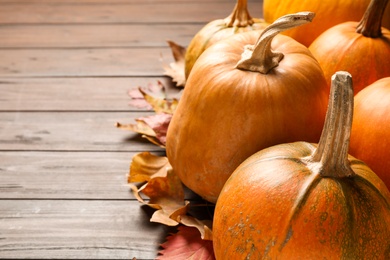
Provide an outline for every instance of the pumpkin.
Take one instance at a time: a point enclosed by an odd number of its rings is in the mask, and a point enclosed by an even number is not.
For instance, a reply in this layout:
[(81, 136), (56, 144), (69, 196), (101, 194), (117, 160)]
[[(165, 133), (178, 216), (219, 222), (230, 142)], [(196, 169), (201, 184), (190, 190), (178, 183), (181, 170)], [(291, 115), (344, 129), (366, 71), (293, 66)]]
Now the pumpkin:
[(208, 201), (215, 203), (226, 180), (238, 165), (250, 155), (262, 148), (284, 142), (298, 140), (318, 141), (325, 116), (329, 92), (322, 70), (307, 48), (289, 37), (277, 34), (281, 31), (310, 21), (314, 13), (301, 13), (285, 16), (263, 31), (261, 35), (257, 32), (247, 32), (238, 34), (214, 44), (199, 57), (189, 77), (181, 98), (168, 128), (166, 144), (166, 152), (173, 169), (185, 185)]
[(380, 23), (382, 15), (388, 1), (386, 0), (372, 0), (365, 14), (360, 22), (348, 22), (337, 25), (329, 29), (322, 34), (311, 44), (309, 48), (320, 64), (330, 85), (329, 80), (334, 73), (339, 70), (345, 70), (352, 74), (354, 81), (355, 94), (378, 79), (390, 76), (390, 30), (382, 28)]
[[(302, 11), (311, 11), (316, 13), (316, 18), (313, 23), (284, 32), (284, 34), (292, 37), (306, 46), (308, 46), (324, 31), (340, 23), (351, 21), (359, 21), (364, 13), (371, 0), (323, 0), (319, 1), (309, 0), (264, 0), (263, 5), (263, 15), (266, 22), (271, 23), (279, 17), (286, 14)], [(388, 7), (383, 20), (383, 24), (386, 28), (390, 28), (390, 7)]]
[(324, 129), (318, 145), (306, 142), (296, 142), (278, 145), (264, 149), (251, 156), (238, 167), (225, 184), (215, 207), (213, 225), (213, 242), (216, 259), (390, 259), (390, 193), (382, 181), (367, 165), (348, 154), (348, 148), (353, 109), (353, 95), (351, 76), (345, 72), (338, 72), (333, 79), (328, 112), (325, 121)]
[(390, 143), (390, 77), (386, 77), (375, 82), (360, 92), (355, 97), (355, 113), (352, 128), (350, 146), (350, 153), (354, 156), (366, 162), (375, 173), (382, 179), (390, 190), (390, 150), (389, 152)]
[(212, 21), (207, 24), (198, 32), (195, 35), (190, 42), (185, 54), (185, 78), (187, 78), (195, 62), (202, 53), (206, 49), (213, 44), (234, 34), (247, 31), (264, 29), (267, 25), (262, 18), (252, 18), (248, 11), (247, 4), (247, 0), (238, 0), (231, 14), (224, 19), (219, 19)]

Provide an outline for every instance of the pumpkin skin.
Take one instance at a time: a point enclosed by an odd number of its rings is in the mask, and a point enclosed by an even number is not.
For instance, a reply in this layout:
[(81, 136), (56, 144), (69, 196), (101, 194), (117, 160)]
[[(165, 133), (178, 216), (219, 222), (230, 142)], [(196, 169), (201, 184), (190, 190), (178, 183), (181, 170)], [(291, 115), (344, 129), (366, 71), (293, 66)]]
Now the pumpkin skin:
[(251, 17), (247, 9), (247, 0), (238, 0), (233, 12), (227, 18), (214, 20), (205, 25), (201, 30), (197, 32), (188, 45), (185, 55), (185, 78), (187, 79), (194, 64), (200, 55), (209, 47), (213, 44), (223, 39), (225, 39), (235, 34), (245, 32), (247, 31), (260, 30), (264, 29), (268, 24), (263, 19)]
[(379, 80), (370, 85), (355, 96), (355, 113), (352, 128), (350, 147), (350, 153), (354, 156), (362, 160), (382, 179), (390, 190), (390, 151), (389, 153), (390, 142), (390, 76)]
[[(349, 155), (349, 159), (352, 168), (358, 175), (352, 179), (348, 178), (336, 179), (319, 177), (317, 173), (308, 169), (300, 159), (311, 155), (316, 145), (303, 142), (284, 144), (266, 149), (249, 158), (235, 171), (227, 182), (218, 200), (214, 214), (213, 233), (214, 251), (217, 259), (384, 259), (390, 259), (390, 195), (382, 181), (365, 164)], [(378, 196), (377, 189), (382, 196)]]
[(352, 121), (354, 95), (350, 73), (339, 72), (335, 75), (331, 91), (328, 113), (325, 120), (324, 129), (318, 145), (305, 142), (298, 142), (278, 145), (262, 150), (251, 156), (238, 167), (227, 181), (221, 193), (215, 208), (213, 226), (213, 242), (216, 259), (390, 259), (390, 193), (383, 182), (367, 165), (348, 154), (349, 141)]
[(377, 38), (370, 38), (356, 32), (358, 22), (346, 22), (329, 29), (322, 34), (310, 45), (309, 49), (320, 64), (324, 72), (328, 84), (330, 84), (330, 78), (337, 70), (345, 70), (352, 74), (354, 81), (354, 85), (355, 95), (365, 87), (381, 78), (390, 76), (390, 31), (382, 27), (382, 36)]
[[(293, 38), (306, 46), (308, 46), (324, 31), (340, 23), (351, 21), (359, 21), (363, 15), (371, 0), (345, 0), (341, 1), (331, 0), (324, 0), (320, 1), (312, 0), (264, 0), (263, 4), (264, 18), (266, 22), (271, 23), (279, 17), (286, 14), (302, 11), (310, 11), (316, 13), (316, 18), (312, 23), (286, 31), (284, 34)], [(390, 6), (387, 6), (383, 20), (383, 26), (390, 29)]]
[(320, 67), (307, 48), (289, 37), (277, 34), (271, 44), (273, 50), (285, 54), (279, 65), (266, 74), (235, 68), (246, 45), (255, 44), (259, 37), (259, 32), (254, 31), (238, 34), (212, 45), (198, 59), (190, 75), (177, 108), (173, 116), (168, 129), (166, 147), (167, 156), (175, 172), (186, 186), (210, 202), (215, 203), (225, 182), (237, 166), (249, 156), (260, 149), (281, 143), (301, 140), (317, 142), (321, 133), (326, 110), (329, 90)]

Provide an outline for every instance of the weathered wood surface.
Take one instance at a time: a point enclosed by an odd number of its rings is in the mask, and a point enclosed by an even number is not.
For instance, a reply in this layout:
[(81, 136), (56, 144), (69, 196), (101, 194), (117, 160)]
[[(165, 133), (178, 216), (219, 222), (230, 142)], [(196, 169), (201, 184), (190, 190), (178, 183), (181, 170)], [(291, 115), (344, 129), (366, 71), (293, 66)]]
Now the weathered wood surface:
[(140, 207), (138, 203), (123, 200), (8, 200), (2, 199), (0, 203), (1, 212), (0, 231), (0, 257), (4, 259), (129, 259), (135, 257), (139, 259), (154, 259), (160, 243), (162, 243), (170, 228), (158, 224), (148, 223), (147, 219), (151, 217), (151, 212), (148, 208)]
[[(131, 157), (141, 151), (152, 151), (161, 154), (163, 150), (151, 144), (136, 134), (115, 128), (115, 122), (131, 123), (139, 116), (151, 115), (151, 111), (130, 107), (127, 92), (132, 88), (162, 81), (171, 88), (171, 82), (164, 74), (162, 65), (173, 60), (166, 42), (169, 38), (186, 47), (195, 32), (210, 20), (224, 18), (233, 10), (234, 1), (227, 0), (144, 0), (0, 0), (0, 259), (132, 259), (152, 259), (156, 257), (160, 245), (172, 229), (159, 224), (149, 223), (153, 210), (141, 206), (131, 193), (126, 181)], [(252, 0), (247, 3), (253, 17), (260, 17), (262, 12), (262, 1)], [(199, 199), (187, 190), (186, 198), (193, 200)], [(178, 90), (170, 88), (172, 95)]]
[(81, 77), (37, 78), (25, 78), (16, 77), (12, 78), (0, 78), (0, 111), (94, 111), (133, 111), (144, 110), (129, 105), (130, 99), (128, 92), (139, 87), (145, 87), (156, 84), (159, 80), (167, 89), (168, 94), (171, 98), (175, 96), (179, 89), (172, 87), (172, 82), (168, 79), (164, 77), (158, 77), (154, 78), (146, 77), (133, 77), (129, 78), (123, 77)]

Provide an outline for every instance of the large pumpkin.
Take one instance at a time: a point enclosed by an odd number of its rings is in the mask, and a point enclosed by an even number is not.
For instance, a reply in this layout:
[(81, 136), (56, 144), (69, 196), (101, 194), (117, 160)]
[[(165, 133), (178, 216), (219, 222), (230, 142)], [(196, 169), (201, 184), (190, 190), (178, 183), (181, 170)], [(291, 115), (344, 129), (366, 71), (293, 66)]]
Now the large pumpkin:
[(390, 76), (379, 80), (364, 89), (355, 96), (355, 113), (352, 128), (350, 150), (351, 154), (367, 163), (373, 170), (384, 182), (390, 190)]
[(229, 37), (235, 34), (248, 31), (264, 29), (268, 24), (263, 21), (265, 20), (258, 18), (252, 18), (248, 11), (247, 4), (247, 0), (238, 0), (231, 14), (224, 19), (217, 19), (210, 22), (203, 27), (192, 39), (187, 48), (185, 55), (185, 78), (188, 78), (194, 64), (198, 58), (203, 52), (206, 49), (216, 42)]
[(322, 70), (307, 48), (289, 37), (276, 34), (280, 31), (306, 22), (312, 18), (312, 13), (288, 15), (269, 26), (259, 38), (259, 32), (248, 32), (235, 35), (210, 47), (200, 56), (193, 69), (168, 129), (166, 145), (166, 152), (173, 169), (185, 185), (210, 202), (215, 202), (226, 180), (238, 165), (249, 156), (260, 149), (276, 144), (296, 140), (318, 141), (322, 128), (327, 106), (328, 90)]
[[(263, 4), (264, 18), (266, 22), (271, 23), (279, 17), (286, 14), (304, 11), (311, 11), (316, 13), (316, 19), (310, 24), (284, 32), (284, 34), (292, 37), (303, 44), (308, 46), (324, 31), (331, 27), (344, 22), (353, 21), (359, 21), (364, 13), (371, 0), (288, 0), (264, 0)], [(382, 23), (385, 27), (390, 29), (390, 7), (388, 7)]]
[(348, 155), (348, 148), (353, 109), (353, 93), (350, 74), (340, 71), (334, 78), (329, 110), (326, 119), (323, 133), (318, 145), (305, 142), (298, 142), (274, 146), (263, 150), (250, 157), (239, 166), (226, 183), (221, 193), (215, 208), (213, 226), (213, 242), (216, 259), (384, 259), (390, 259), (390, 192), (374, 172), (362, 162)]
[(381, 27), (380, 19), (382, 15), (388, 0), (372, 0), (370, 5), (360, 22), (348, 22), (340, 24), (329, 29), (322, 34), (311, 44), (309, 48), (313, 55), (319, 62), (330, 85), (330, 77), (337, 71), (342, 70), (348, 71), (354, 77), (354, 90), (355, 95), (366, 86), (381, 78), (390, 76), (390, 31)]

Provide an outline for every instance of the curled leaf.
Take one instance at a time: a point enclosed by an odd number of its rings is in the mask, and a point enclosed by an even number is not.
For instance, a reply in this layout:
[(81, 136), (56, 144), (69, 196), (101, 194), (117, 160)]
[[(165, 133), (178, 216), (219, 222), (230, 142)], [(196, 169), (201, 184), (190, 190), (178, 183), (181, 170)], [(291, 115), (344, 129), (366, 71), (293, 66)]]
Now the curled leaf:
[(136, 124), (122, 124), (117, 122), (116, 126), (121, 129), (128, 130), (142, 134), (144, 138), (146, 138), (153, 143), (161, 147), (165, 147), (167, 130), (171, 120), (172, 116), (171, 114), (161, 113), (160, 114), (150, 115), (152, 116), (141, 117), (136, 119)]
[(172, 52), (173, 57), (175, 61), (176, 62), (173, 62), (168, 65), (164, 65), (163, 67), (165, 71), (165, 75), (166, 75), (172, 78), (172, 81), (176, 82), (176, 85), (180, 87), (184, 87), (185, 85), (186, 80), (185, 75), (185, 58), (186, 48), (172, 41), (167, 41)]

